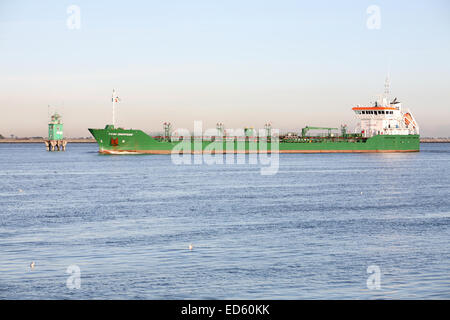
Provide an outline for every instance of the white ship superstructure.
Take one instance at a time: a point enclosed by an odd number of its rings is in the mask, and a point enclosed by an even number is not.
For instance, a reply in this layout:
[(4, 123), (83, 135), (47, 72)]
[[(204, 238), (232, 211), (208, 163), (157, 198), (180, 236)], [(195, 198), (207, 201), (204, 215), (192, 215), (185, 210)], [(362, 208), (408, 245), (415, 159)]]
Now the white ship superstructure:
[(370, 106), (362, 107), (358, 105), (352, 109), (360, 122), (357, 124), (356, 132), (360, 133), (365, 137), (371, 137), (377, 135), (404, 135), (419, 134), (420, 132), (419, 126), (409, 109), (404, 110), (400, 101), (395, 98), (390, 102), (388, 102), (389, 87), (388, 80), (387, 81), (386, 90), (385, 95)]

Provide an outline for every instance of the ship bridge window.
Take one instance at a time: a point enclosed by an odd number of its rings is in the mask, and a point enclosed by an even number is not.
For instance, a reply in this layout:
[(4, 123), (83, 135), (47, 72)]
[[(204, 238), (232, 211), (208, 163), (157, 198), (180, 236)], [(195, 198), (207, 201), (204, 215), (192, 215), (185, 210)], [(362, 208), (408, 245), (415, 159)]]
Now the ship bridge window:
[(366, 114), (366, 111), (362, 111), (362, 114)]

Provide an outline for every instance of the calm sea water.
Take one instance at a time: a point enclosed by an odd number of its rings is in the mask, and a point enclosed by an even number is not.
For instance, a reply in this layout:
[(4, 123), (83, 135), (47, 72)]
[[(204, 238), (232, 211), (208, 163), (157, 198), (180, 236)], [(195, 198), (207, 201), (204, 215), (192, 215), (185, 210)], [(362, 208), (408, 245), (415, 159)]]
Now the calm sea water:
[[(258, 165), (174, 165), (167, 155), (121, 156), (98, 155), (96, 144), (69, 144), (66, 152), (54, 153), (46, 152), (41, 144), (0, 144), (0, 298), (7, 299), (330, 299), (380, 299), (450, 298), (450, 144), (423, 144), (421, 153), (405, 154), (336, 154), (280, 155), (280, 171), (274, 176), (262, 176)], [(380, 290), (369, 290), (367, 268), (373, 264), (380, 269)], [(72, 265), (80, 267), (80, 289), (69, 289), (67, 268)], [(35, 260), (35, 269), (28, 267)]]

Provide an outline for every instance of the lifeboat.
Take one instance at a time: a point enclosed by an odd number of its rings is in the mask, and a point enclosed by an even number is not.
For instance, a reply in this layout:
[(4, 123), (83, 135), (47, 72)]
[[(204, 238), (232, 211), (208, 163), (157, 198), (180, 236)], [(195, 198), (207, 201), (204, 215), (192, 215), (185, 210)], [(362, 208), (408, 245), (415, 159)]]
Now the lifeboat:
[(412, 125), (412, 126), (415, 130), (417, 127), (417, 125), (412, 116), (408, 111), (406, 114), (405, 112), (403, 119), (404, 117), (404, 121), (407, 126)]

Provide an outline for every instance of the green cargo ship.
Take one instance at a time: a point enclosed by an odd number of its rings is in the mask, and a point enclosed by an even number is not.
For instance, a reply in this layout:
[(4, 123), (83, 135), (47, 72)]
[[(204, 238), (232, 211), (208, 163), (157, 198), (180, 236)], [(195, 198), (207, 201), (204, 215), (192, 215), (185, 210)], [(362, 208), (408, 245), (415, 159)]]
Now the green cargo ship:
[[(281, 136), (278, 143), (278, 153), (329, 153), (336, 152), (341, 153), (388, 152), (419, 152), (419, 135), (378, 135), (368, 138), (351, 135), (352, 136), (320, 137), (304, 137), (294, 138)], [(178, 144), (184, 141), (171, 141), (161, 137), (152, 137), (140, 130), (116, 128), (110, 124), (103, 129), (88, 129), (99, 143), (99, 152), (107, 154), (130, 154), (134, 153), (153, 154), (170, 154)], [(261, 144), (259, 138), (255, 141), (235, 139), (232, 143), (228, 141), (201, 141), (201, 152), (225, 153), (277, 152), (269, 138), (264, 148), (260, 148)], [(193, 137), (190, 142), (191, 146), (186, 146), (182, 149), (193, 153), (197, 151), (195, 139)]]
[[(231, 134), (224, 129), (223, 124), (217, 123), (216, 134), (208, 136), (202, 134), (186, 135), (180, 136), (176, 131), (172, 133), (170, 123), (164, 123), (164, 135), (151, 136), (140, 130), (118, 128), (113, 125), (108, 125), (103, 129), (88, 129), (99, 144), (99, 153), (110, 154), (160, 154), (183, 153), (299, 153), (362, 153), (391, 152), (418, 152), (420, 148), (420, 142), (419, 127), (409, 110), (404, 112), (400, 103), (396, 98), (389, 103), (386, 97), (372, 105), (365, 107), (356, 106), (352, 108), (359, 122), (353, 133), (349, 133), (345, 125), (340, 128), (306, 127), (298, 133), (289, 133), (281, 135), (268, 124), (257, 134), (253, 128), (247, 128), (240, 130), (238, 134)], [(119, 99), (113, 95), (113, 124), (114, 122), (114, 104)]]

